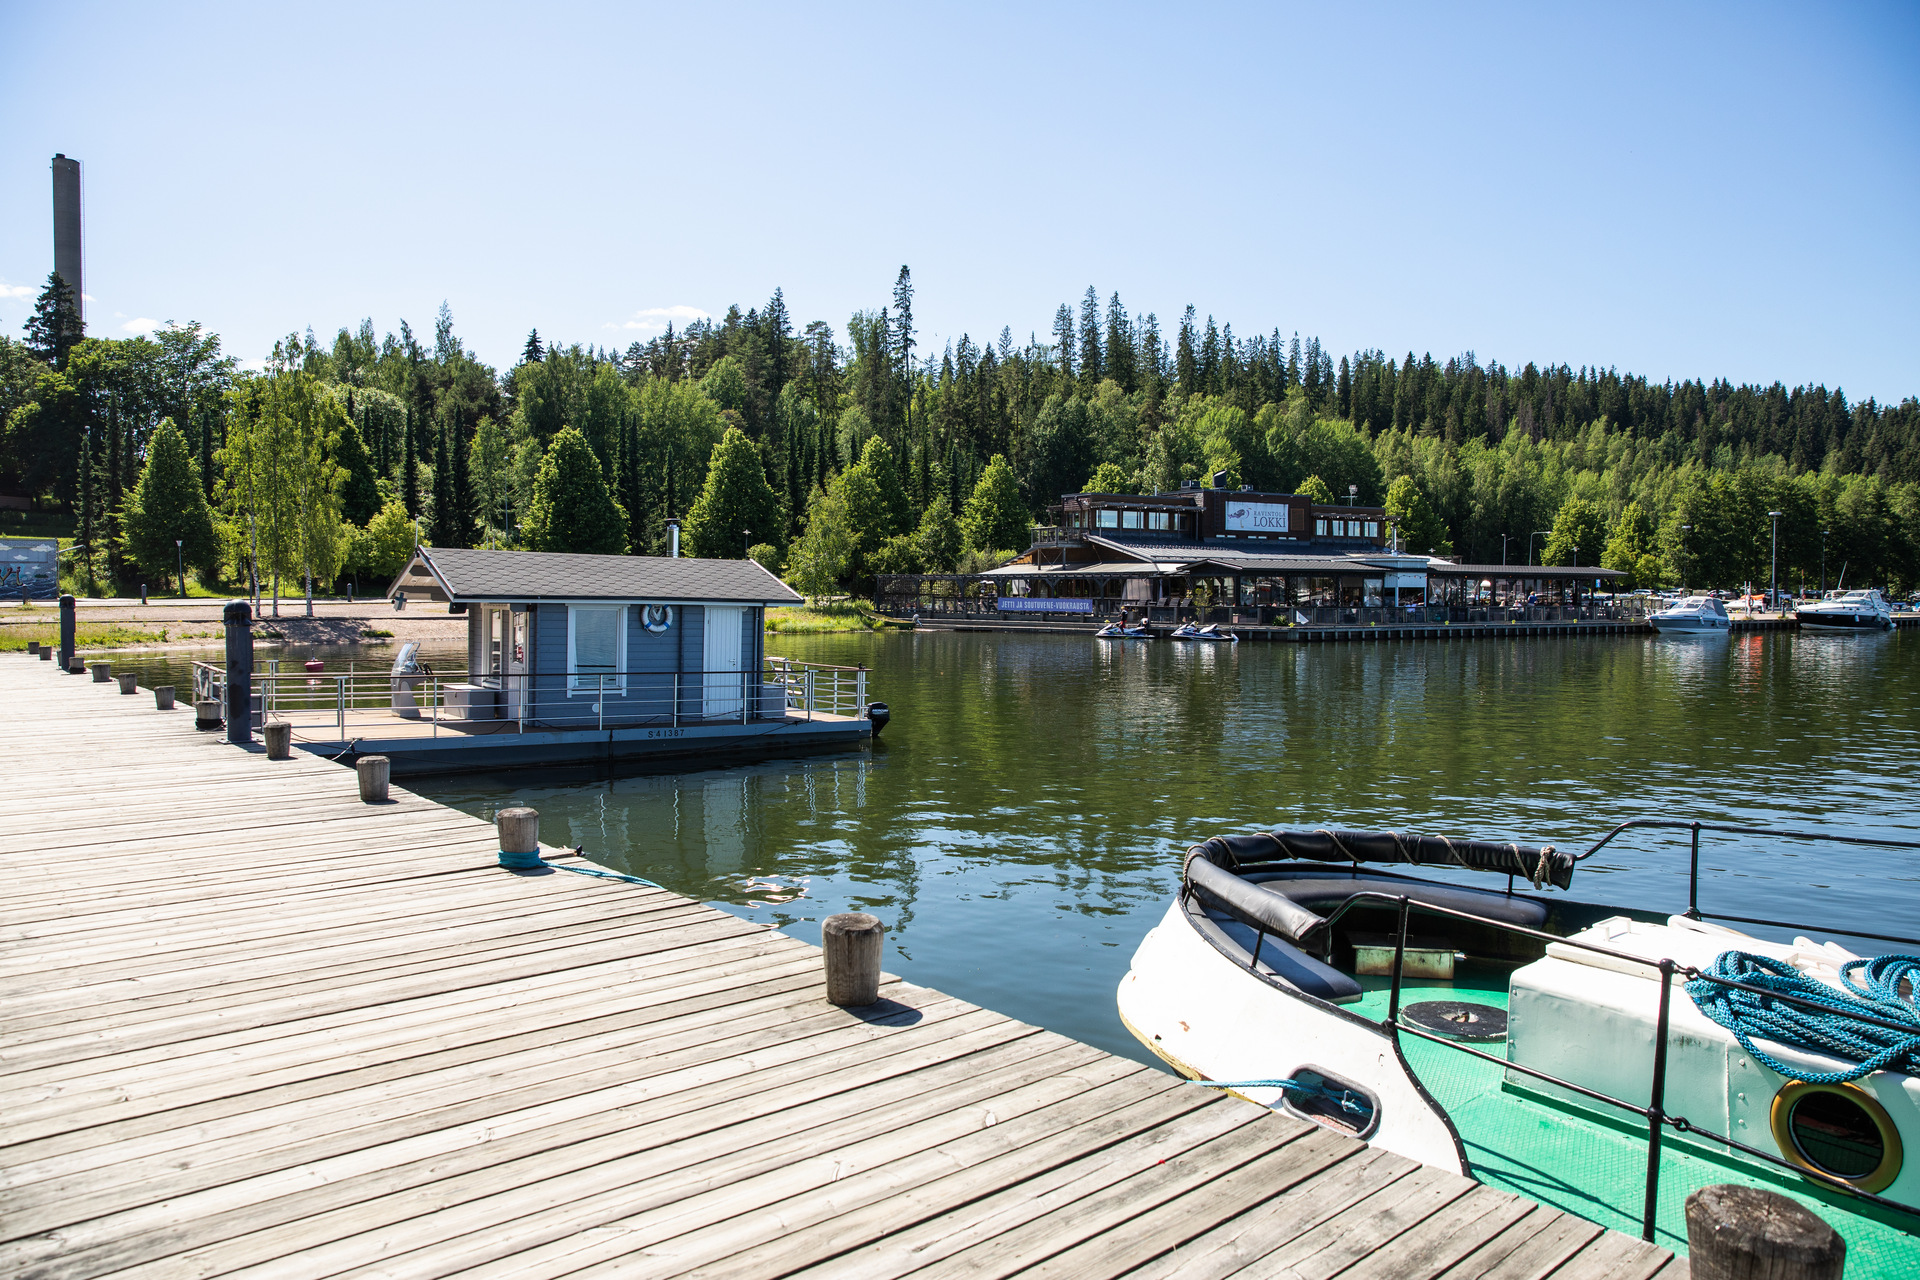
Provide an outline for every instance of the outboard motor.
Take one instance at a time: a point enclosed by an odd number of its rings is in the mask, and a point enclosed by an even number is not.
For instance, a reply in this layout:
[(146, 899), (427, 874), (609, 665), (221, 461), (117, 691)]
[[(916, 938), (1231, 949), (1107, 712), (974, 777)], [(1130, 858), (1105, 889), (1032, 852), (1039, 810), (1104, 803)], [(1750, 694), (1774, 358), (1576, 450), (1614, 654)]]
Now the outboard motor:
[(890, 720), (890, 712), (887, 704), (880, 702), (875, 702), (868, 705), (866, 714), (870, 722), (872, 735), (877, 738)]
[(431, 673), (429, 668), (417, 660), (418, 642), (406, 642), (402, 646), (392, 666), (390, 677), (393, 711), (403, 718), (418, 719), (420, 714), (416, 692), (422, 677)]

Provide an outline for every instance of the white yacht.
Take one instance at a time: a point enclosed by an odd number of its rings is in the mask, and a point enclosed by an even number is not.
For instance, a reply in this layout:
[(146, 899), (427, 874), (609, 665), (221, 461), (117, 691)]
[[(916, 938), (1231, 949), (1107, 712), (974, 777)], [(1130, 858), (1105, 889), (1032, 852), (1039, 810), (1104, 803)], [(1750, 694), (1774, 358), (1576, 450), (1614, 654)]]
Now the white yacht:
[(1893, 628), (1892, 608), (1877, 589), (1829, 593), (1828, 598), (1801, 605), (1796, 613), (1800, 627), (1827, 630), (1870, 630), (1887, 631)]
[(1648, 621), (1656, 631), (1690, 633), (1715, 632), (1724, 634), (1730, 632), (1730, 619), (1720, 599), (1706, 596), (1689, 596), (1671, 604), (1667, 608), (1648, 614)]

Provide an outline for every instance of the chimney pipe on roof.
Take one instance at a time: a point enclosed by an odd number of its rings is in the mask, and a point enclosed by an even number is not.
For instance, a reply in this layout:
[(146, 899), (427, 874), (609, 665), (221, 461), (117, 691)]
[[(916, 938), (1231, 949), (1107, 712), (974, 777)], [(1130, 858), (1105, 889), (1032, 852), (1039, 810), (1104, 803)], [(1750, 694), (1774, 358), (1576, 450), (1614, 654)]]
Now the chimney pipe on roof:
[(669, 555), (677, 559), (680, 555), (680, 527), (678, 521), (668, 521), (669, 543)]

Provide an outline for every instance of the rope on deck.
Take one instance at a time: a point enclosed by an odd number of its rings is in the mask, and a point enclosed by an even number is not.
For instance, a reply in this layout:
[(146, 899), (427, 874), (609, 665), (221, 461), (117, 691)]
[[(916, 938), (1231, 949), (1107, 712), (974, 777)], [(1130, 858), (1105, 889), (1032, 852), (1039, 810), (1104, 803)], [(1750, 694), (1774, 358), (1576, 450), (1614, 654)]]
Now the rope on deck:
[[(657, 883), (643, 878), (607, 871), (597, 868), (576, 866), (546, 861), (538, 850), (523, 853), (499, 850), (499, 865), (507, 869), (520, 870), (535, 870), (545, 867), (652, 888), (662, 888)], [(577, 857), (583, 853), (584, 845), (573, 848), (573, 852)]]
[[(1783, 960), (1737, 951), (1722, 952), (1702, 976), (1686, 983), (1686, 991), (1703, 1014), (1732, 1033), (1751, 1056), (1784, 1077), (1814, 1084), (1835, 1084), (1859, 1079), (1876, 1070), (1893, 1070), (1920, 1076), (1920, 955), (1893, 954), (1847, 961), (1839, 969), (1846, 992), (1804, 975)], [(1854, 1062), (1852, 1068), (1814, 1073), (1782, 1062), (1754, 1045), (1756, 1036)], [(1823, 1013), (1772, 999), (1769, 995), (1727, 986), (1710, 978), (1728, 979), (1818, 1003), (1832, 1011)], [(1859, 1013), (1913, 1026), (1909, 1033), (1860, 1020)], [(1855, 981), (1855, 971), (1862, 971), (1864, 981)]]

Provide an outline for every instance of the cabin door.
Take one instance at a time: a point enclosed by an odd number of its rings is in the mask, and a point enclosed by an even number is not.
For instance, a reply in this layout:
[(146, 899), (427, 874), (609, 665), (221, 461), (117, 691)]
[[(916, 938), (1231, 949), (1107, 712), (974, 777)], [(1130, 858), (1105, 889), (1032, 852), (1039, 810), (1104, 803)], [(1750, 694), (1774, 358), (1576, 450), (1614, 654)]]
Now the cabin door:
[(529, 626), (531, 614), (527, 609), (496, 614), (503, 623), (504, 644), (503, 648), (505, 697), (504, 715), (508, 719), (520, 721), (525, 718), (530, 701), (528, 688)]
[(709, 719), (739, 717), (744, 709), (743, 668), (743, 634), (746, 610), (742, 607), (708, 605), (705, 609), (704, 642), (704, 716)]

